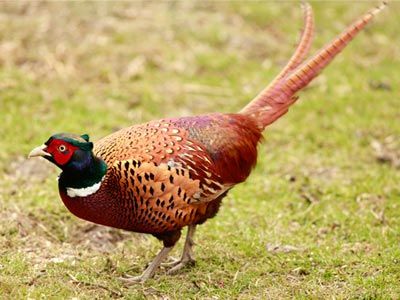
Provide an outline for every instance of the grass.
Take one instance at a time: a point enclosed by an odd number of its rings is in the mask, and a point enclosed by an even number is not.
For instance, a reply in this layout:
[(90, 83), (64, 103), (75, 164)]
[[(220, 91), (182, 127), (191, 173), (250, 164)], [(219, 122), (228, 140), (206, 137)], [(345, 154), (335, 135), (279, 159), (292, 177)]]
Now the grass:
[[(392, 3), (334, 62), (310, 87), (300, 93), (301, 99), (289, 113), (265, 132), (265, 143), (259, 146), (259, 163), (248, 180), (231, 191), (217, 217), (200, 227), (196, 236), (197, 266), (168, 277), (162, 268), (151, 281), (126, 288), (117, 278), (125, 273), (138, 274), (162, 246), (152, 237), (95, 226), (70, 215), (59, 199), (55, 180), (58, 170), (41, 160), (26, 160), (27, 153), (56, 132), (88, 133), (95, 140), (119, 128), (161, 117), (190, 115), (216, 111), (236, 112), (273, 78), (293, 51), (302, 20), (300, 8), (292, 3), (234, 2), (105, 3), (6, 2), (0, 3), (0, 113), (1, 117), (0, 168), (0, 299), (98, 299), (102, 298), (151, 299), (187, 299), (328, 298), (395, 299), (400, 298), (400, 237), (399, 180), (400, 119), (399, 100), (400, 40), (398, 35), (399, 3)], [(314, 51), (340, 32), (345, 26), (376, 3), (317, 2), (312, 4), (315, 9), (317, 29)], [(176, 257), (182, 249), (183, 238), (173, 252)]]

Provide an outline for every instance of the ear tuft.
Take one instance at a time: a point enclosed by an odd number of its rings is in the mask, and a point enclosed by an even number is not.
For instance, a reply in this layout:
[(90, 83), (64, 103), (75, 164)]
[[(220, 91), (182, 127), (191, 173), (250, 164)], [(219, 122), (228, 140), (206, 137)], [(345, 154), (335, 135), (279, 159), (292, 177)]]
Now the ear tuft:
[(80, 136), (86, 141), (89, 142), (89, 135), (88, 134), (84, 134)]

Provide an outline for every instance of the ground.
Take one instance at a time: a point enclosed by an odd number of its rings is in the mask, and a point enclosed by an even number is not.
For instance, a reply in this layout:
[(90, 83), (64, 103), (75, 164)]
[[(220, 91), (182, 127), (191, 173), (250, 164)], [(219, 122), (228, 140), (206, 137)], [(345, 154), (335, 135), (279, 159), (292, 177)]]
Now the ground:
[[(99, 299), (124, 297), (128, 299), (234, 299), (325, 298), (396, 299), (400, 298), (400, 121), (399, 97), (400, 41), (398, 33), (399, 3), (393, 3), (306, 89), (300, 93), (300, 99), (290, 112), (265, 131), (265, 141), (259, 148), (259, 163), (248, 180), (231, 191), (217, 216), (200, 227), (195, 238), (196, 267), (183, 270), (174, 276), (167, 276), (164, 268), (143, 285), (126, 286), (117, 278), (125, 274), (139, 274), (162, 246), (152, 237), (100, 227), (78, 219), (68, 212), (58, 197), (55, 167), (39, 159), (26, 160), (28, 152), (56, 132), (88, 133), (95, 140), (125, 126), (158, 118), (198, 114), (217, 111), (237, 112), (268, 83), (292, 54), (302, 23), (302, 11), (297, 3), (245, 2), (174, 2), (165, 3), (125, 2), (56, 3), (46, 2), (4, 2), (0, 4), (0, 217), (0, 299)], [(317, 30), (313, 53), (358, 17), (377, 2), (337, 2), (314, 3)], [(182, 248), (183, 238), (173, 253), (177, 257)]]

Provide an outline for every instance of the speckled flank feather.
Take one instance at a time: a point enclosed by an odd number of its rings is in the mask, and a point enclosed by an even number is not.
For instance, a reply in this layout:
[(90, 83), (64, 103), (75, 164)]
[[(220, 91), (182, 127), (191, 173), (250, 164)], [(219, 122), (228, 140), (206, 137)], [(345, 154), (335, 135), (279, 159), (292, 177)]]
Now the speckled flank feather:
[(162, 164), (157, 166), (153, 163), (141, 163), (135, 160), (128, 160), (116, 162), (110, 172), (114, 179), (119, 185), (120, 197), (126, 206), (125, 227), (132, 226), (136, 231), (155, 233), (175, 230), (183, 227), (196, 221), (201, 213), (201, 206), (198, 205), (201, 200), (200, 195), (200, 185), (199, 180), (191, 179), (187, 170), (177, 167), (171, 167), (166, 164)]

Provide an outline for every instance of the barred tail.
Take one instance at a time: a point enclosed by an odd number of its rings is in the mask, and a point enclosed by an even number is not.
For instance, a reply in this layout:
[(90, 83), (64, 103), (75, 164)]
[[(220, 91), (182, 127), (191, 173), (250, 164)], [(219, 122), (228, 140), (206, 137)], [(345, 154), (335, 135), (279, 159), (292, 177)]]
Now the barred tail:
[(333, 60), (336, 55), (340, 53), (353, 38), (387, 5), (384, 1), (380, 6), (376, 7), (360, 18), (345, 30), (336, 38), (305, 63), (289, 74), (281, 79), (265, 92), (263, 91), (242, 110), (241, 113), (253, 116), (259, 123), (260, 128), (263, 129), (288, 111), (289, 106), (297, 100), (294, 94), (306, 86)]
[[(301, 64), (304, 60), (310, 50), (314, 34), (314, 17), (311, 5), (308, 3), (302, 3), (302, 7), (304, 12), (304, 25), (298, 46), (290, 59), (285, 66), (281, 71), (259, 95), (264, 97), (270, 93), (276, 83), (287, 75)], [(247, 106), (243, 108), (241, 112), (246, 111), (252, 103), (251, 101)]]

